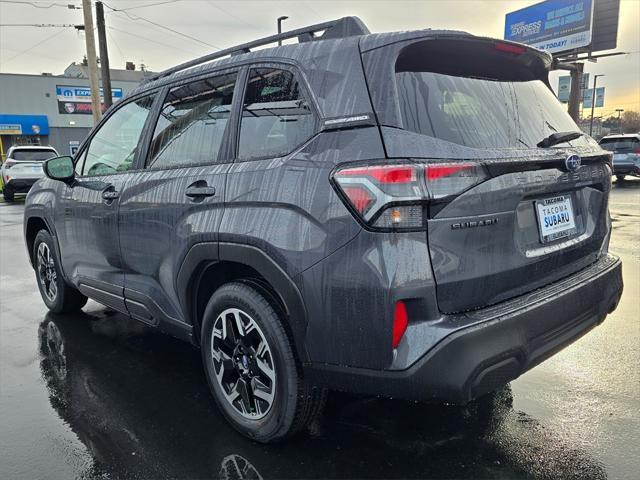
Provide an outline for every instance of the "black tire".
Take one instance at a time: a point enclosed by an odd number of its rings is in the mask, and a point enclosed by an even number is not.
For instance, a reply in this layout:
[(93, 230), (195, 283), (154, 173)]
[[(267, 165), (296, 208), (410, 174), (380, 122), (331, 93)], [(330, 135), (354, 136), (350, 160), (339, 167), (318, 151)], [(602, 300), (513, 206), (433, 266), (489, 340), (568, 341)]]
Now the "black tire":
[(625, 179), (625, 175), (616, 175), (616, 178), (618, 182), (623, 182)]
[[(54, 313), (69, 313), (79, 311), (87, 302), (87, 297), (65, 282), (62, 275), (59, 259), (57, 255), (53, 239), (49, 232), (43, 229), (39, 231), (35, 238), (33, 248), (33, 264), (36, 276), (36, 279), (41, 296), (45, 304), (50, 311)], [(44, 262), (39, 259), (39, 250), (44, 243), (43, 250), (48, 250), (50, 259), (54, 264), (49, 266), (50, 278), (42, 271)], [(50, 288), (51, 281), (55, 284), (55, 293), (53, 293), (54, 289)]]
[(13, 203), (14, 201), (14, 192), (10, 190), (4, 189), (3, 190), (3, 197), (5, 202), (8, 203)]
[[(223, 285), (213, 294), (206, 307), (202, 322), (201, 339), (202, 358), (209, 386), (220, 410), (232, 426), (238, 431), (250, 439), (265, 443), (281, 440), (301, 431), (320, 415), (326, 402), (327, 389), (316, 388), (305, 380), (300, 366), (296, 360), (292, 345), (283, 324), (283, 315), (277, 305), (269, 302), (268, 297), (260, 293), (260, 286), (248, 283), (234, 282)], [(272, 402), (262, 418), (254, 419), (242, 414), (227, 397), (223, 391), (223, 387), (216, 377), (216, 368), (212, 352), (214, 344), (212, 342), (214, 327), (222, 313), (231, 309), (239, 309), (245, 318), (257, 324), (259, 333), (253, 335), (262, 335), (270, 351), (269, 356), (273, 365), (274, 384), (271, 384), (274, 393)], [(238, 367), (228, 369), (232, 376), (239, 376)], [(255, 358), (251, 356), (254, 362), (259, 358), (254, 349)], [(232, 365), (233, 359), (228, 359), (225, 364)], [(241, 343), (248, 337), (239, 336)], [(251, 389), (250, 397), (256, 401)], [(221, 337), (217, 337), (219, 342), (223, 341)], [(241, 365), (240, 361), (233, 365)], [(217, 360), (219, 366), (223, 363)], [(242, 402), (241, 397), (236, 400)]]

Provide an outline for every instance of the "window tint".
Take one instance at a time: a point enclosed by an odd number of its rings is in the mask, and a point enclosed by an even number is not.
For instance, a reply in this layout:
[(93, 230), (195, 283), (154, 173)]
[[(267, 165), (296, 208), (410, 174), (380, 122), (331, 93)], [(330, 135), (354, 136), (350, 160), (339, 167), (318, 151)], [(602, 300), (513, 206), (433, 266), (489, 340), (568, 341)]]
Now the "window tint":
[(153, 96), (149, 96), (127, 104), (118, 109), (100, 128), (92, 139), (88, 149), (83, 170), (83, 175), (102, 175), (129, 170), (132, 166), (137, 150), (139, 139), (146, 120), (153, 104)]
[(219, 152), (231, 110), (232, 97), (237, 74), (230, 74), (201, 80), (172, 89), (167, 96), (156, 126), (150, 150), (148, 166), (155, 169), (213, 163), (217, 161)]
[(85, 149), (82, 153), (75, 161), (75, 172), (77, 176), (81, 176), (82, 174), (84, 164), (87, 154), (88, 149)]
[(12, 152), (11, 158), (18, 161), (36, 161), (40, 162), (57, 156), (56, 152), (51, 149), (17, 149)]
[(285, 155), (312, 136), (315, 126), (315, 121), (299, 83), (291, 72), (277, 69), (251, 69), (244, 101), (240, 132), (238, 157), (249, 158)]
[[(516, 148), (533, 147), (544, 138), (554, 132), (575, 131), (579, 129), (547, 86), (541, 80), (523, 81), (504, 81), (465, 77), (429, 72), (404, 71), (396, 73), (400, 108), (405, 129), (428, 136), (473, 148)], [(585, 138), (572, 141), (573, 146), (588, 143)]]
[(610, 138), (608, 139), (601, 139), (600, 145), (605, 149), (614, 152), (629, 152), (640, 147), (640, 141), (634, 138)]

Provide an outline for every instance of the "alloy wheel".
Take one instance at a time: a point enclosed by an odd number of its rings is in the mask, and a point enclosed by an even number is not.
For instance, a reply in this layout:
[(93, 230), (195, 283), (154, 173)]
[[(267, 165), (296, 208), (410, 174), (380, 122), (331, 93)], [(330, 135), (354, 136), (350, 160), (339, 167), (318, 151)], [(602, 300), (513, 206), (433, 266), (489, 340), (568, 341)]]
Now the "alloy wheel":
[(230, 308), (223, 311), (215, 320), (211, 340), (211, 352), (216, 379), (227, 402), (244, 418), (255, 420), (262, 418), (268, 413), (274, 403), (276, 384), (276, 373), (272, 352), (264, 334), (253, 318), (245, 312), (236, 308)]
[(57, 278), (57, 273), (55, 267), (55, 262), (48, 246), (45, 242), (41, 242), (38, 247), (37, 256), (37, 265), (38, 277), (45, 295), (49, 301), (54, 302), (58, 293)]

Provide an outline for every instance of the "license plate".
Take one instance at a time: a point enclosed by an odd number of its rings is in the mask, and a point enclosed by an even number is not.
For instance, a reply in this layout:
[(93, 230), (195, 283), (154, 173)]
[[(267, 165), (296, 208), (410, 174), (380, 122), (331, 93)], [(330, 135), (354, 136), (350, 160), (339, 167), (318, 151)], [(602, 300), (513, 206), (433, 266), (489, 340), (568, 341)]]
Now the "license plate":
[(572, 206), (570, 195), (563, 195), (536, 201), (535, 203), (537, 211), (541, 242), (545, 243), (569, 236), (577, 232), (574, 213)]

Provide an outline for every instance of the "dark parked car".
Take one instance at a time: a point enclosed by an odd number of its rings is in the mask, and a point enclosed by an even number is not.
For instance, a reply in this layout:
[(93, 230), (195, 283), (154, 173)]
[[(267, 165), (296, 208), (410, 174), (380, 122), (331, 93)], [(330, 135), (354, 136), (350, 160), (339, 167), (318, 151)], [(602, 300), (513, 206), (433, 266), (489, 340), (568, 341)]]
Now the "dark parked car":
[(616, 177), (618, 181), (623, 181), (626, 175), (630, 175), (640, 177), (640, 134), (616, 134), (603, 137), (599, 142), (602, 148), (612, 152), (613, 154), (613, 173)]
[[(27, 199), (24, 236), (44, 302), (54, 312), (77, 310), (90, 298), (200, 347), (210, 388), (222, 413), (237, 430), (261, 442), (275, 441), (301, 430), (321, 412), (328, 389), (432, 401), (467, 402), (497, 389), (589, 331), (617, 306), (622, 289), (620, 260), (607, 252), (611, 226), (608, 211), (612, 156), (579, 130), (549, 89), (550, 55), (527, 46), (457, 32), (429, 30), (371, 35), (359, 19), (350, 17), (251, 42), (177, 66), (146, 82), (110, 110), (85, 141), (75, 158), (59, 157), (44, 164), (47, 177), (35, 184)], [(298, 37), (299, 43), (251, 51), (258, 46)]]

